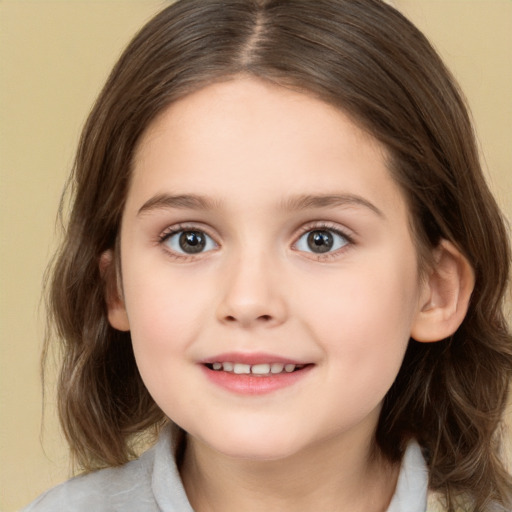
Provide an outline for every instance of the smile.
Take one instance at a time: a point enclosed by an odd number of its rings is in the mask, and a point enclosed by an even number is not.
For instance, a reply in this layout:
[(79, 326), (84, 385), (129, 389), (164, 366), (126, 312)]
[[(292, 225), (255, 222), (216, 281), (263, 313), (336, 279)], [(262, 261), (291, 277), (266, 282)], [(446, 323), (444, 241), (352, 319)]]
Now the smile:
[(275, 375), (283, 373), (291, 373), (304, 368), (305, 365), (299, 365), (290, 363), (286, 364), (277, 362), (275, 363), (247, 364), (243, 363), (223, 362), (216, 362), (205, 365), (210, 369), (216, 371), (221, 371), (240, 375), (249, 374), (257, 376)]
[(307, 377), (315, 367), (315, 363), (289, 359), (274, 355), (261, 353), (255, 354), (233, 353), (219, 354), (201, 362), (200, 366), (208, 380), (217, 386), (231, 393), (242, 395), (259, 395), (272, 393), (284, 388), (292, 387)]

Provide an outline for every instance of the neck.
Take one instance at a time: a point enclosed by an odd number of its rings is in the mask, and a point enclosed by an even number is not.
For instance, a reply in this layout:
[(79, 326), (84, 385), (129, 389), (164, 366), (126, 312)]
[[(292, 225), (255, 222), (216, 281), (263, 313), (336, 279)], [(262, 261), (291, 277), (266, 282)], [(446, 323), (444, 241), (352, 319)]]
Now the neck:
[(181, 472), (185, 488), (193, 509), (197, 512), (229, 512), (243, 510), (249, 512), (269, 512), (334, 510), (338, 512), (384, 512), (389, 505), (396, 485), (399, 468), (386, 462), (375, 450), (370, 436), (365, 443), (354, 443), (354, 439), (327, 439), (309, 448), (284, 459), (274, 460), (245, 460), (224, 456), (197, 440), (189, 438)]

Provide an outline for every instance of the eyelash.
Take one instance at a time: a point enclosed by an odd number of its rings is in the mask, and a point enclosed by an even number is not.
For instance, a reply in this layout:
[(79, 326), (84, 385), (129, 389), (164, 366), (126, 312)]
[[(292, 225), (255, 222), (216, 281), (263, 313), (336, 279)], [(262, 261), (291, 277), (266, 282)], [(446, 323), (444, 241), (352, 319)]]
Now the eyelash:
[[(201, 226), (194, 225), (178, 224), (178, 225), (170, 227), (163, 231), (158, 237), (158, 244), (162, 246), (173, 236), (179, 233), (186, 232), (197, 232), (204, 233), (218, 245), (212, 236)], [(169, 248), (164, 248), (164, 249), (168, 256), (178, 260), (184, 261), (192, 259), (196, 259), (206, 253), (189, 254), (177, 252)]]
[[(305, 234), (316, 231), (325, 231), (341, 237), (346, 240), (346, 244), (340, 248), (323, 254), (320, 253), (308, 252), (308, 257), (319, 261), (323, 261), (334, 258), (349, 249), (355, 243), (352, 235), (341, 229), (336, 225), (324, 222), (320, 223), (307, 224), (301, 228), (292, 245), (292, 249), (296, 249), (298, 243)], [(211, 235), (201, 226), (193, 225), (179, 224), (168, 228), (161, 233), (158, 237), (158, 244), (162, 246), (173, 236), (179, 233), (190, 231), (203, 233), (211, 239), (218, 247), (219, 245)], [(178, 260), (184, 261), (197, 258), (211, 251), (201, 252), (194, 254), (181, 253), (165, 247), (164, 249), (168, 256)], [(307, 251), (298, 251), (305, 253)]]
[(336, 225), (324, 222), (319, 223), (308, 224), (302, 227), (292, 246), (292, 248), (296, 246), (300, 240), (305, 234), (316, 231), (326, 231), (342, 237), (346, 240), (346, 244), (336, 250), (327, 252), (323, 254), (310, 252), (308, 257), (312, 258), (318, 261), (324, 261), (338, 257), (340, 254), (345, 252), (352, 246), (356, 244), (352, 235), (341, 229)]

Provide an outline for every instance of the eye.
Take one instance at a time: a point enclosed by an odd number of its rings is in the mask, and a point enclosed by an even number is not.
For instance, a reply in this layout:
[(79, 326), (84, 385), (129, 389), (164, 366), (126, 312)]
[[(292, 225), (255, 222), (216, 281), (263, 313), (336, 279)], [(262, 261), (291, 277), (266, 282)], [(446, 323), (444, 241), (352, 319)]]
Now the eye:
[(162, 242), (166, 244), (173, 252), (191, 255), (209, 251), (215, 249), (217, 245), (212, 238), (202, 231), (198, 230), (180, 230), (168, 234), (164, 236)]
[(320, 254), (331, 252), (342, 248), (351, 242), (349, 239), (338, 231), (331, 229), (315, 229), (305, 232), (299, 239), (295, 245), (296, 249), (300, 251), (309, 252)]

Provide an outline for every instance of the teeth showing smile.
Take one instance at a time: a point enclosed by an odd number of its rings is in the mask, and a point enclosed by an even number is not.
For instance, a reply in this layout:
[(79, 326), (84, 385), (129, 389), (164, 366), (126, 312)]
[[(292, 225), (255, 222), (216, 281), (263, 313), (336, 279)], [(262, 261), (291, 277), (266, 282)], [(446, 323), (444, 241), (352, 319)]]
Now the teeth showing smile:
[(249, 365), (249, 364), (226, 362), (215, 362), (207, 366), (216, 371), (222, 371), (237, 374), (249, 374), (263, 376), (273, 374), (290, 373), (303, 368), (303, 365), (276, 363), (268, 363)]

